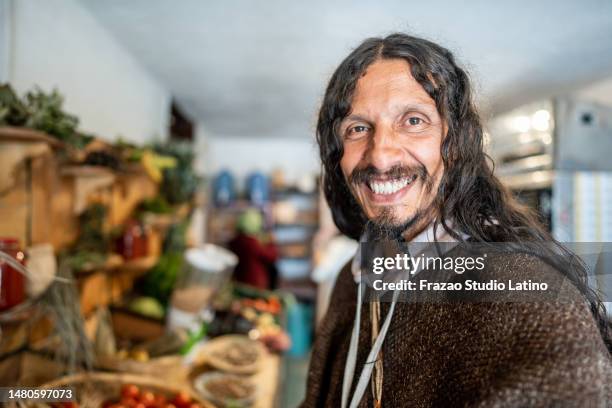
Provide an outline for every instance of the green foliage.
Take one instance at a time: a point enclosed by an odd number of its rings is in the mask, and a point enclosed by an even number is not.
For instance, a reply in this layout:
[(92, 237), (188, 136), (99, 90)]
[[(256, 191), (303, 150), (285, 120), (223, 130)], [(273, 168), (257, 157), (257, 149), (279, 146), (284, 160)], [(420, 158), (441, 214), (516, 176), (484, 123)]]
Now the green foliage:
[(177, 167), (166, 169), (163, 172), (163, 179), (160, 188), (160, 192), (169, 204), (180, 204), (191, 200), (198, 186), (199, 180), (193, 170), (193, 162), (195, 155), (192, 144), (182, 142), (172, 142), (161, 145), (157, 145), (153, 147), (155, 152), (164, 155), (171, 156), (177, 159)]
[(66, 254), (62, 254), (61, 259), (63, 263), (73, 271), (77, 272), (93, 270), (104, 266), (108, 257), (104, 253), (80, 250), (82, 251), (73, 252)]
[(161, 192), (169, 203), (174, 204), (179, 204), (187, 202), (192, 198), (197, 188), (198, 182), (199, 181), (197, 177), (193, 172), (191, 168), (181, 167), (177, 167), (172, 169), (165, 169), (163, 172), (163, 179), (160, 188)]
[(167, 305), (179, 275), (183, 262), (183, 256), (182, 252), (169, 252), (164, 254), (160, 257), (158, 262), (144, 277), (141, 287), (141, 291), (143, 295), (152, 297), (156, 299), (163, 305)]
[(172, 208), (163, 197), (159, 196), (153, 197), (155, 198), (145, 200), (139, 205), (138, 212), (148, 212), (156, 214), (168, 214), (172, 213)]
[(164, 252), (181, 252), (185, 251), (186, 247), (186, 234), (189, 222), (189, 219), (185, 220), (185, 221), (171, 225), (164, 239), (162, 247)]
[(79, 121), (77, 117), (64, 111), (63, 109), (64, 97), (55, 89), (50, 93), (45, 93), (38, 87), (27, 93), (21, 101), (8, 84), (0, 85), (0, 125), (11, 126), (22, 126), (42, 131), (75, 148), (82, 148), (94, 138), (76, 131)]
[(175, 285), (179, 277), (180, 272), (183, 265), (183, 253), (186, 248), (186, 233), (188, 221), (174, 224), (170, 227), (164, 240), (162, 248), (163, 253), (158, 262), (144, 277), (142, 282), (141, 291), (143, 295), (154, 297), (164, 305), (167, 305)]
[(68, 253), (62, 254), (61, 258), (66, 265), (74, 271), (86, 271), (101, 267), (105, 264), (110, 248), (110, 235), (105, 229), (105, 220), (107, 213), (107, 208), (101, 204), (93, 204), (84, 211), (79, 217), (80, 232), (75, 244)]
[(80, 232), (79, 237), (74, 248), (77, 252), (82, 251), (103, 253), (106, 254), (110, 248), (110, 238), (104, 227), (107, 213), (107, 208), (101, 204), (94, 204), (89, 207), (79, 216)]
[(19, 99), (9, 84), (2, 84), (0, 87), (0, 126), (23, 126), (27, 120), (28, 114), (26, 107)]

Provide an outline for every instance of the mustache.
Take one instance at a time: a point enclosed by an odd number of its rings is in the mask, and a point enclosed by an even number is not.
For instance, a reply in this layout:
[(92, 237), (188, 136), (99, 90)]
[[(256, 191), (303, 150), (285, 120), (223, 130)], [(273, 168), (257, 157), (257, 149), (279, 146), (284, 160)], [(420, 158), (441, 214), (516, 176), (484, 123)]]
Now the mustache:
[(362, 183), (370, 181), (373, 177), (384, 177), (393, 179), (406, 178), (416, 175), (418, 180), (419, 178), (426, 183), (430, 178), (426, 168), (422, 165), (413, 166), (397, 165), (394, 166), (385, 171), (381, 171), (370, 164), (364, 166), (358, 166), (353, 170), (348, 178), (350, 183)]

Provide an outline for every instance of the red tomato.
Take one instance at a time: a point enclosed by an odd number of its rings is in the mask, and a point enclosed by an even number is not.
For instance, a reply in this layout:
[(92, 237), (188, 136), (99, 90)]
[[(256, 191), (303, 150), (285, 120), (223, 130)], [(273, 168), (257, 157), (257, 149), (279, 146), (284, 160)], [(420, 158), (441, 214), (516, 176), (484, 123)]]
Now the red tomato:
[(159, 408), (164, 408), (166, 405), (167, 401), (165, 396), (161, 394), (159, 394), (155, 396), (155, 406)]
[(139, 388), (136, 385), (132, 384), (127, 384), (122, 387), (121, 393), (122, 397), (127, 398), (131, 398), (135, 399), (139, 397), (140, 392)]
[(165, 408), (178, 408), (174, 405), (175, 404), (169, 403), (165, 405)]
[(147, 407), (152, 406), (155, 402), (155, 396), (152, 392), (148, 391), (141, 393), (140, 400), (140, 402), (144, 404)]
[(174, 398), (172, 402), (176, 407), (181, 408), (186, 408), (191, 402), (191, 398), (187, 392), (181, 391)]
[(122, 397), (120, 403), (129, 408), (134, 408), (140, 402), (134, 397)]
[(196, 403), (193, 403), (189, 405), (189, 408), (202, 408), (200, 404)]

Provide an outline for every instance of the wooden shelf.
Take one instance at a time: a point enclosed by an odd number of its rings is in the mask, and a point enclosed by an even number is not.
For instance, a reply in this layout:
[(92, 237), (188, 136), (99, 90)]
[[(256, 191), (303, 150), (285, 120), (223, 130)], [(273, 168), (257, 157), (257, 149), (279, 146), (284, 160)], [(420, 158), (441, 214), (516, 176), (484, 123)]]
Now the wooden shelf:
[(84, 211), (88, 204), (87, 200), (89, 195), (94, 192), (106, 188), (111, 188), (116, 179), (115, 172), (105, 167), (99, 166), (86, 166), (73, 165), (69, 166), (64, 166), (60, 168), (60, 174), (65, 177), (73, 177), (74, 183), (75, 195), (73, 205), (73, 210), (75, 214), (79, 214)]
[(159, 260), (159, 256), (148, 256), (126, 261), (121, 265), (115, 268), (121, 272), (128, 273), (133, 277), (137, 277), (143, 275), (155, 266)]
[(5, 141), (29, 143), (45, 143), (55, 148), (66, 148), (65, 144), (57, 139), (50, 136), (43, 132), (32, 129), (21, 127), (0, 126), (0, 140)]
[(62, 176), (70, 176), (79, 177), (90, 178), (101, 177), (99, 178), (113, 177), (114, 181), (115, 172), (111, 169), (103, 166), (77, 165), (71, 165), (69, 166), (63, 166), (60, 171)]
[(88, 316), (92, 311), (101, 306), (108, 306), (121, 300), (125, 294), (131, 292), (135, 280), (147, 272), (157, 263), (158, 259), (156, 256), (149, 256), (125, 262), (120, 262), (109, 269), (101, 270), (87, 274), (77, 275), (77, 279), (80, 295), (81, 310), (84, 316)]
[(77, 277), (85, 277), (91, 273), (100, 272), (113, 272), (111, 271), (124, 272), (133, 275), (137, 275), (145, 273), (158, 263), (159, 257), (155, 255), (148, 256), (126, 261), (118, 254), (112, 253), (108, 257), (104, 265), (84, 270), (77, 274)]

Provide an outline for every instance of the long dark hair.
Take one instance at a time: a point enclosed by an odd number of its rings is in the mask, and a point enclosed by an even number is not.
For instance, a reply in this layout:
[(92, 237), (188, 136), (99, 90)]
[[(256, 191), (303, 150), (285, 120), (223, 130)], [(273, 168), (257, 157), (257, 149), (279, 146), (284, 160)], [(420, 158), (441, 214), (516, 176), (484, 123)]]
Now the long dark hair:
[[(409, 64), (412, 75), (436, 103), (437, 108), (448, 129), (441, 146), (441, 154), (445, 169), (433, 204), (435, 211), (434, 230), (440, 227), (459, 240), (466, 234), (475, 242), (551, 242), (558, 246), (558, 250), (571, 258), (572, 254), (554, 240), (541, 224), (533, 211), (520, 204), (493, 174), (493, 164), (484, 151), (482, 124), (474, 104), (468, 75), (456, 62), (450, 51), (428, 40), (399, 33), (382, 38), (369, 38), (357, 47), (340, 65), (331, 77), (320, 109), (317, 127), (317, 137), (323, 168), (323, 190), (330, 207), (334, 221), (341, 232), (354, 239), (359, 239), (368, 220), (350, 191), (340, 167), (340, 161), (343, 155), (343, 145), (338, 133), (340, 123), (351, 111), (352, 97), (358, 80), (372, 63), (381, 59), (402, 59)], [(588, 286), (585, 267), (574, 262), (571, 270), (563, 271), (586, 297), (608, 348), (612, 350), (610, 324), (606, 318), (605, 309), (600, 299)]]

